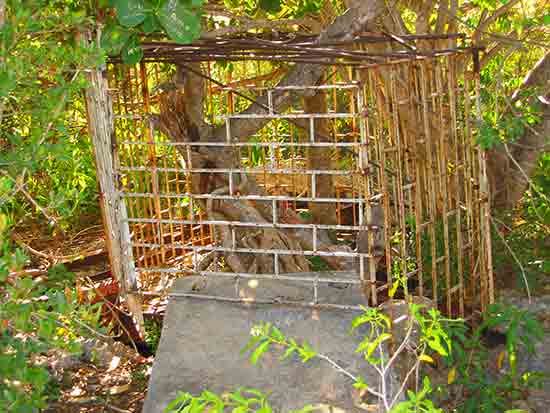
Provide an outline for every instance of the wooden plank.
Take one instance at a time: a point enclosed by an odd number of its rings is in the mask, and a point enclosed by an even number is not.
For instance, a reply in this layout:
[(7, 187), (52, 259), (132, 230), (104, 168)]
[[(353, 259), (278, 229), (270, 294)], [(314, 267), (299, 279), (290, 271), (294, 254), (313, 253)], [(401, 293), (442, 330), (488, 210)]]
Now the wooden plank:
[[(138, 290), (137, 281), (130, 241), (130, 233), (127, 221), (127, 212), (125, 202), (119, 195), (115, 185), (116, 179), (114, 164), (114, 156), (116, 149), (116, 144), (111, 99), (108, 92), (108, 85), (104, 71), (100, 68), (88, 72), (88, 78), (89, 86), (86, 90), (86, 99), (89, 130), (93, 146), (100, 196), (100, 202), (105, 230), (107, 246), (112, 272), (120, 286), (122, 296), (126, 300), (128, 307), (141, 334), (144, 332), (144, 326), (140, 295)], [(91, 41), (91, 35), (87, 34), (87, 40)]]

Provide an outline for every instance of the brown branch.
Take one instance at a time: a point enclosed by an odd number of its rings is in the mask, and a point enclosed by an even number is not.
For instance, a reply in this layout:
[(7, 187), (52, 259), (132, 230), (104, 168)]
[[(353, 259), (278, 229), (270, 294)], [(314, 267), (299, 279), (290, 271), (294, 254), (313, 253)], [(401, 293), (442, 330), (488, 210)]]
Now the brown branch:
[(550, 81), (550, 51), (541, 58), (529, 72), (524, 79), (522, 83), (519, 87), (514, 93), (511, 100), (514, 104), (520, 97), (520, 93), (527, 88), (535, 85), (539, 85), (543, 87), (546, 84), (548, 88), (548, 83), (546, 83)]
[(475, 42), (479, 42), (482, 33), (485, 33), (490, 25), (496, 21), (497, 19), (505, 14), (522, 0), (511, 0), (502, 6), (498, 9), (491, 15), (482, 21), (477, 28), (474, 33), (473, 38)]
[(51, 264), (64, 263), (70, 262), (90, 256), (95, 255), (104, 251), (102, 248), (91, 251), (92, 254), (87, 255), (90, 251), (86, 253), (82, 253), (63, 256), (54, 255), (45, 253), (37, 250), (33, 248), (22, 240), (20, 236), (15, 233), (12, 233), (11, 237), (17, 244), (26, 250), (30, 253), (36, 256), (47, 259)]
[[(16, 189), (14, 195), (18, 192), (21, 192), (29, 202), (47, 218), (49, 222), (58, 226), (58, 220), (54, 217), (49, 214), (26, 190), (23, 183), (18, 182), (24, 180), (25, 169), (17, 179), (12, 177), (10, 174), (5, 171), (0, 171), (0, 172), (14, 183)], [(65, 235), (63, 229), (59, 227), (61, 234)]]
[(275, 79), (288, 72), (288, 68), (281, 67), (267, 74), (263, 75), (231, 82), (227, 83), (223, 85), (216, 85), (211, 88), (212, 92), (215, 93), (220, 91), (225, 88), (242, 88), (258, 82), (266, 81)]
[[(360, 26), (372, 26), (376, 20), (385, 11), (385, 6), (382, 0), (367, 1), (363, 0), (357, 0), (351, 4), (350, 10), (340, 16), (319, 35), (318, 42), (320, 43), (343, 33), (350, 33), (350, 28), (360, 28)], [(317, 84), (325, 72), (325, 67), (317, 64), (304, 64), (302, 65), (295, 65), (281, 81), (278, 86), (309, 86)], [(292, 104), (292, 97), (297, 98), (302, 97), (313, 96), (316, 92), (308, 89), (291, 94), (285, 91), (276, 91), (273, 95), (273, 108), (275, 112), (283, 112)], [(232, 128), (242, 136), (250, 136), (260, 129), (267, 123), (269, 119), (233, 119)], [(258, 99), (256, 104), (250, 107), (241, 114), (267, 114), (268, 97), (264, 96)], [(226, 132), (225, 125), (212, 130), (211, 139), (215, 141), (224, 141)]]

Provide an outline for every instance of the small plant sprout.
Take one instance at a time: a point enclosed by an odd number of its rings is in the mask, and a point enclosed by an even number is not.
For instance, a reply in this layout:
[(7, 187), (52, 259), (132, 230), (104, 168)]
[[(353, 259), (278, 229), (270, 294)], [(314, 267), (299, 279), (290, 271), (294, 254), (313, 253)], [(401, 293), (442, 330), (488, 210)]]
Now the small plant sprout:
[[(378, 309), (370, 308), (363, 308), (363, 313), (352, 321), (350, 334), (356, 332), (361, 326), (365, 326), (367, 332), (356, 348), (356, 353), (361, 354), (364, 359), (378, 374), (380, 379), (376, 389), (372, 387), (362, 378), (347, 370), (329, 357), (316, 351), (305, 341), (299, 344), (296, 339), (286, 337), (279, 329), (270, 323), (260, 323), (251, 328), (251, 337), (242, 352), (249, 352), (249, 359), (254, 365), (274, 345), (282, 346), (285, 350), (281, 359), (285, 359), (296, 353), (304, 363), (314, 358), (325, 361), (338, 371), (353, 380), (355, 388), (376, 397), (383, 411), (395, 413), (402, 412), (418, 412), (435, 413), (442, 412), (427, 397), (432, 391), (429, 379), (425, 376), (421, 390), (418, 382), (416, 385), (417, 391), (407, 390), (407, 401), (401, 401), (411, 375), (415, 372), (418, 379), (421, 362), (433, 363), (433, 359), (427, 352), (433, 351), (443, 356), (447, 355), (451, 345), (449, 338), (443, 328), (443, 319), (437, 310), (431, 309), (426, 312), (421, 305), (410, 304), (405, 336), (395, 351), (390, 354), (385, 343), (394, 337), (392, 333), (392, 320)], [(397, 360), (405, 351), (415, 355), (414, 361), (396, 390), (392, 392), (389, 383), (389, 377)], [(416, 344), (412, 338), (416, 325), (420, 335)]]

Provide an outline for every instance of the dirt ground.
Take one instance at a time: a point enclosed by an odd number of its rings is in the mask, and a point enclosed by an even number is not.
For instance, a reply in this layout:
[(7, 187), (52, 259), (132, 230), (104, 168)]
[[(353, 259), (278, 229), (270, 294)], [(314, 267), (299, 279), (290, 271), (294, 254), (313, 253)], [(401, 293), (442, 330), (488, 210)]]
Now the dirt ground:
[[(52, 400), (46, 412), (80, 413), (119, 412), (117, 413), (141, 412), (153, 360), (142, 356), (133, 349), (119, 342), (106, 340), (102, 342), (87, 342), (87, 354), (77, 358), (57, 352), (53, 352), (38, 357), (39, 362), (46, 364), (54, 376), (52, 394), (58, 394), (57, 400)], [(67, 269), (75, 274), (77, 285), (82, 284), (79, 280), (88, 280), (96, 274), (105, 273), (109, 266), (102, 226), (97, 224), (99, 218), (95, 217), (84, 224), (84, 228), (66, 233), (48, 233), (47, 229), (32, 223), (18, 227), (12, 238), (31, 260), (24, 272), (34, 277), (43, 276), (52, 266), (63, 264)]]
[(144, 358), (135, 353), (134, 356), (114, 356), (110, 363), (102, 365), (86, 362), (65, 370), (62, 375), (59, 387), (59, 399), (51, 403), (47, 413), (61, 412), (66, 413), (84, 412), (88, 413), (113, 412), (125, 413), (130, 412), (141, 412), (143, 403), (146, 394), (148, 380), (152, 363), (152, 358)]

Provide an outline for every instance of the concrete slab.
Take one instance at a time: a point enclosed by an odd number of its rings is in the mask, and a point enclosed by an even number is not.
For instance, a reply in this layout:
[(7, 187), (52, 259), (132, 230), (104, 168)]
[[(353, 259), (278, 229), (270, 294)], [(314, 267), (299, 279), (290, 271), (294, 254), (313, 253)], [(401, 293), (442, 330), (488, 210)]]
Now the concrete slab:
[[(150, 380), (148, 393), (143, 413), (161, 413), (179, 390), (197, 394), (206, 389), (219, 393), (243, 387), (255, 388), (270, 394), (269, 399), (276, 412), (285, 412), (300, 408), (307, 404), (324, 404), (350, 412), (361, 411), (357, 406), (358, 397), (351, 380), (318, 358), (304, 364), (296, 357), (279, 362), (280, 353), (268, 352), (255, 367), (240, 352), (248, 340), (251, 328), (260, 321), (272, 322), (288, 336), (307, 340), (317, 351), (330, 357), (352, 373), (361, 376), (370, 385), (376, 388), (378, 378), (373, 371), (354, 351), (361, 338), (358, 334), (349, 335), (350, 323), (359, 313), (351, 310), (306, 308), (279, 304), (235, 303), (185, 297), (170, 297), (161, 338)], [(188, 277), (177, 281), (172, 293), (196, 293), (206, 295), (255, 298), (259, 300), (283, 299), (311, 301), (311, 283), (267, 280), (241, 281), (236, 291), (234, 279)], [(367, 304), (357, 286), (338, 288), (325, 285), (319, 288), (319, 301), (345, 304)]]

